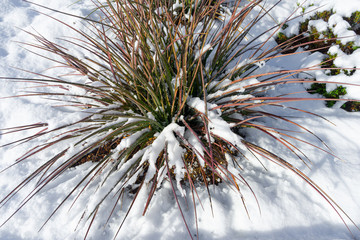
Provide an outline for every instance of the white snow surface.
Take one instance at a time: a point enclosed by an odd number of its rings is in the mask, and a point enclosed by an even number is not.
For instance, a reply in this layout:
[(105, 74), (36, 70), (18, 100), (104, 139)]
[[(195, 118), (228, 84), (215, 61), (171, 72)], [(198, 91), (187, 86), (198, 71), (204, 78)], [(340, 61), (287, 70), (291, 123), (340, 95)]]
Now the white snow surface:
[[(201, 188), (197, 189), (202, 207), (197, 200), (198, 235), (200, 239), (286, 240), (337, 239), (354, 239), (337, 214), (325, 200), (307, 184), (289, 171), (270, 162), (263, 161), (267, 171), (249, 153), (248, 160), (242, 162), (242, 175), (250, 184), (260, 205), (260, 212), (252, 192), (244, 185), (241, 189), (250, 217), (248, 217), (242, 203), (241, 196), (236, 192), (223, 185), (208, 188), (212, 196), (212, 210), (206, 189)], [(297, 158), (287, 160), (303, 171), (331, 196), (352, 219), (360, 227), (360, 112), (350, 113), (338, 108), (326, 108), (322, 101), (302, 101), (290, 105), (324, 116), (333, 124), (312, 115), (301, 115), (295, 112), (289, 112), (294, 120), (318, 135), (341, 159), (302, 143), (301, 148), (312, 161), (311, 169), (307, 169)], [(57, 206), (81, 179), (82, 175), (92, 164), (86, 163), (64, 173), (33, 198), (0, 229), (0, 240), (41, 239), (83, 239), (89, 223), (84, 221), (78, 222), (88, 203), (97, 201), (91, 197), (98, 184), (92, 184), (69, 211), (74, 196), (52, 217), (42, 230), (38, 231)], [(73, 26), (81, 27), (79, 20), (43, 9), (20, 0), (0, 0), (0, 77), (19, 77), (33, 75), (17, 69), (24, 69), (34, 72), (42, 72), (47, 69), (47, 74), (61, 75), (61, 70), (49, 68), (52, 63), (24, 49), (20, 42), (33, 42), (33, 38), (20, 29), (42, 34), (53, 40), (73, 34), (68, 28), (46, 15), (60, 19)], [(156, 240), (161, 239), (188, 239), (189, 237), (169, 183), (165, 183), (156, 193), (145, 216), (141, 215), (148, 195), (145, 191), (140, 192), (138, 199), (118, 235), (118, 239)], [(70, 118), (70, 114), (51, 107), (52, 103), (40, 98), (8, 98), (0, 99), (0, 129), (41, 122), (54, 122)], [(55, 154), (57, 149), (50, 149), (0, 173), (0, 200), (4, 197), (41, 163)], [(112, 239), (126, 213), (125, 208), (130, 204), (130, 199), (124, 199), (124, 209), (117, 208), (113, 218), (104, 226), (115, 199), (110, 200), (104, 204), (109, 210), (99, 214), (88, 235), (88, 239)], [(340, 22), (338, 16), (349, 16), (353, 10), (360, 10), (360, 0), (308, 0), (304, 5), (314, 4), (313, 8), (320, 6), (324, 9), (334, 8), (336, 15), (331, 21)], [(60, 1), (34, 0), (36, 3), (77, 15), (86, 15), (92, 11), (92, 0), (64, 0)], [(297, 0), (284, 0), (270, 12), (272, 17), (258, 24), (255, 31), (263, 31), (276, 21), (281, 21), (297, 9)], [(16, 147), (0, 147), (0, 171), (10, 165), (27, 150), (41, 143), (42, 138)], [(9, 202), (0, 207), (0, 225), (4, 222), (17, 208), (34, 187), (34, 183), (26, 187)], [(277, 153), (284, 158), (291, 156), (288, 151), (270, 139), (253, 130), (248, 130), (251, 140)], [(190, 192), (178, 198), (182, 206), (189, 206), (182, 209), (190, 229), (196, 240), (196, 226)], [(0, 79), (0, 98), (21, 94), (21, 90), (28, 85)], [(284, 67), (293, 68), (309, 62), (306, 55), (299, 54), (277, 62)], [(338, 58), (336, 64), (342, 67), (360, 67), (360, 54), (358, 49), (351, 56)], [(165, 139), (175, 151), (183, 151), (173, 140), (172, 130), (184, 131), (174, 123), (159, 144), (163, 146)], [(0, 135), (0, 145), (7, 143), (31, 133)], [(309, 134), (295, 132), (294, 136), (313, 142), (319, 146), (324, 147), (316, 138)], [(331, 79), (340, 82), (360, 83), (359, 70), (351, 78)], [(360, 87), (348, 86), (349, 98), (360, 98)], [(344, 218), (356, 239), (360, 239), (360, 231), (356, 229), (348, 219)], [(293, 85), (291, 91), (305, 94), (303, 85)], [(287, 30), (296, 32), (296, 25), (301, 19), (295, 19)], [(282, 86), (274, 95), (289, 91), (289, 86)], [(286, 124), (273, 121), (273, 126), (286, 129)], [(326, 23), (319, 21), (310, 23), (323, 29)], [(335, 29), (340, 34), (352, 34), (346, 29)], [(321, 56), (314, 54), (311, 62), (319, 62)], [(219, 130), (218, 134), (224, 131), (216, 121), (215, 128)], [(175, 152), (170, 158), (174, 161), (180, 152)], [(276, 0), (267, 0), (265, 5), (270, 6)], [(153, 160), (153, 156), (149, 153), (148, 157)], [(208, 50), (207, 45), (202, 51)]]

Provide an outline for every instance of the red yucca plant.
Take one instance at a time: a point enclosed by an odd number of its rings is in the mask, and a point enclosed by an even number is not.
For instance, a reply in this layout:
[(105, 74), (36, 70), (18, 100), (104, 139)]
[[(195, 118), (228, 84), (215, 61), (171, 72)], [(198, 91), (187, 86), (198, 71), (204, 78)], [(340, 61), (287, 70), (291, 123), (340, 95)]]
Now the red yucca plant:
[[(89, 17), (81, 19), (87, 26), (86, 32), (67, 25), (68, 28), (79, 34), (82, 38), (68, 38), (64, 40), (71, 48), (66, 48), (39, 35), (32, 34), (38, 43), (28, 45), (46, 51), (45, 57), (70, 70), (68, 76), (55, 77), (37, 73), (35, 78), (13, 79), (50, 87), (45, 91), (26, 92), (23, 96), (42, 96), (64, 102), (65, 105), (77, 107), (79, 112), (86, 115), (79, 121), (49, 129), (45, 123), (2, 129), (3, 134), (41, 128), (37, 134), (17, 140), (4, 146), (26, 142), (48, 135), (48, 140), (41, 145), (31, 148), (12, 165), (16, 165), (36, 154), (67, 141), (73, 142), (72, 147), (65, 147), (28, 176), (0, 202), (3, 206), (28, 184), (37, 180), (36, 186), (19, 207), (20, 209), (46, 186), (67, 170), (89, 160), (95, 161), (83, 176), (82, 180), (70, 190), (68, 195), (57, 207), (49, 218), (73, 195), (81, 195), (95, 179), (101, 179), (99, 201), (88, 217), (92, 223), (107, 198), (116, 196), (117, 200), (109, 219), (125, 194), (132, 195), (133, 202), (126, 212), (130, 211), (140, 191), (147, 191), (148, 198), (144, 205), (144, 215), (156, 191), (165, 182), (169, 182), (190, 237), (193, 238), (178, 198), (188, 191), (192, 194), (193, 205), (198, 201), (197, 188), (221, 183), (240, 193), (242, 186), (252, 189), (241, 173), (241, 162), (246, 161), (245, 152), (250, 152), (254, 155), (283, 166), (301, 178), (328, 202), (345, 222), (342, 216), (351, 219), (318, 185), (286, 160), (247, 139), (247, 128), (255, 129), (285, 147), (306, 164), (308, 160), (301, 150), (293, 142), (317, 146), (291, 135), (292, 130), (278, 129), (267, 125), (263, 119), (267, 118), (283, 122), (309, 134), (315, 135), (309, 130), (287, 117), (274, 113), (273, 109), (293, 101), (316, 100), (289, 96), (267, 97), (267, 89), (282, 84), (309, 82), (313, 80), (297, 78), (298, 74), (312, 69), (282, 70), (274, 71), (263, 66), (273, 59), (293, 54), (282, 54), (290, 48), (299, 48), (292, 40), (271, 48), (268, 42), (284, 23), (254, 37), (249, 32), (272, 10), (252, 11), (263, 1), (259, 0), (245, 3), (238, 0), (230, 1), (185, 0), (181, 1), (145, 0), (109, 0), (96, 3), (96, 12)], [(283, 108), (284, 113), (296, 111), (306, 114), (315, 114), (292, 107)], [(84, 52), (83, 59), (73, 53), (73, 47)], [(61, 57), (63, 61), (49, 58), (48, 53)], [(262, 43), (258, 40), (267, 36)], [(71, 91), (79, 88), (83, 91)], [(327, 150), (316, 147), (330, 154)]]

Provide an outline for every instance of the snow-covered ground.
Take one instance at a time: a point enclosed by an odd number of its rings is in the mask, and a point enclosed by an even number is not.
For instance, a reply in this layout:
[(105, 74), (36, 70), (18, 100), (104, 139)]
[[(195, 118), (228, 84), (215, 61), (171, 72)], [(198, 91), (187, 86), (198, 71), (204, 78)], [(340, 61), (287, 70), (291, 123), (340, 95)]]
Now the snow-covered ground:
[[(307, 239), (353, 239), (337, 214), (323, 198), (300, 179), (285, 169), (264, 161), (267, 171), (254, 161), (244, 163), (243, 175), (251, 185), (261, 206), (261, 213), (251, 192), (247, 187), (242, 190), (250, 215), (249, 219), (238, 194), (221, 185), (210, 189), (212, 195), (213, 215), (211, 211), (207, 192), (203, 189), (198, 190), (203, 207), (198, 206), (199, 235), (200, 239)], [(301, 148), (313, 162), (311, 169), (307, 169), (295, 159), (291, 162), (301, 169), (333, 198), (359, 227), (360, 223), (360, 112), (349, 113), (339, 108), (325, 108), (323, 101), (293, 103), (292, 105), (323, 116), (334, 124), (311, 115), (302, 115), (291, 112), (297, 121), (318, 135), (342, 160), (305, 144)], [(56, 207), (81, 178), (81, 173), (92, 163), (87, 163), (68, 171), (49, 185), (27, 204), (8, 222), (0, 228), (0, 240), (21, 239), (82, 239), (89, 222), (77, 224), (92, 193), (90, 188), (69, 211), (71, 200), (63, 206), (50, 220), (42, 230), (38, 231)], [(40, 8), (20, 0), (0, 0), (0, 77), (9, 77), (32, 76), (18, 69), (25, 69), (32, 72), (41, 72), (52, 66), (50, 62), (24, 49), (20, 42), (34, 42), (30, 35), (20, 29), (40, 33), (51, 39), (72, 34), (65, 26), (34, 10)], [(138, 200), (118, 236), (119, 239), (185, 239), (189, 237), (169, 186), (165, 184), (156, 194), (146, 215), (142, 216), (143, 206), (138, 205), (146, 201), (146, 196), (139, 195)], [(2, 98), (0, 102), (0, 129), (15, 126), (41, 122), (54, 122), (62, 120), (66, 114), (51, 106), (51, 102), (38, 98)], [(4, 197), (31, 172), (35, 170), (39, 161), (52, 156), (55, 150), (49, 150), (29, 159), (21, 164), (0, 173), (0, 200)], [(322, 6), (322, 9), (334, 8), (336, 15), (332, 20), (340, 22), (336, 30), (338, 34), (354, 41), (360, 46), (360, 40), (352, 35), (338, 17), (349, 16), (353, 11), (360, 10), (360, 0), (308, 0), (305, 5)], [(98, 216), (89, 234), (89, 239), (112, 239), (125, 212), (120, 209), (106, 227), (102, 225), (107, 219), (107, 213)], [(54, 1), (42, 0), (34, 0), (34, 2), (77, 15), (85, 15), (91, 12), (92, 5), (90, 0), (79, 1), (71, 0)], [(282, 21), (297, 8), (297, 0), (283, 0), (272, 12), (267, 22), (259, 23), (257, 32), (268, 28), (272, 21)], [(38, 142), (29, 142), (16, 147), (0, 148), (0, 171), (11, 164), (26, 150), (34, 146)], [(30, 184), (11, 201), (0, 209), (0, 224), (5, 221), (27, 195), (34, 185)], [(316, 54), (311, 57), (302, 54), (277, 61), (283, 67), (298, 67), (305, 64), (317, 63), (322, 59)], [(0, 79), (0, 97), (17, 95), (27, 84)], [(360, 67), (360, 48), (350, 56), (341, 56), (336, 64), (342, 67)], [(254, 131), (253, 140), (284, 157), (289, 153), (267, 138), (259, 138)], [(72, 25), (82, 27), (78, 19), (41, 9), (42, 12), (63, 20)], [(195, 234), (196, 228), (191, 203), (188, 209), (183, 209), (191, 231)], [(330, 79), (341, 82), (360, 83), (360, 70), (350, 78)], [(21, 137), (25, 133), (8, 135), (0, 135), (0, 145)], [(349, 98), (360, 98), (360, 87), (348, 86)], [(360, 239), (360, 232), (345, 218), (356, 239)], [(286, 31), (296, 32), (296, 23), (303, 19), (298, 17)], [(297, 92), (305, 91), (303, 85), (294, 85), (292, 91)], [(50, 69), (46, 73), (61, 74), (60, 69)], [(311, 135), (302, 137), (309, 141), (317, 142)], [(314, 22), (317, 27), (323, 27), (324, 23)], [(269, 6), (276, 1), (268, 0), (265, 5)], [(286, 86), (277, 91), (288, 91)], [(129, 204), (129, 200), (124, 199), (124, 205)], [(319, 71), (319, 80), (324, 77)]]

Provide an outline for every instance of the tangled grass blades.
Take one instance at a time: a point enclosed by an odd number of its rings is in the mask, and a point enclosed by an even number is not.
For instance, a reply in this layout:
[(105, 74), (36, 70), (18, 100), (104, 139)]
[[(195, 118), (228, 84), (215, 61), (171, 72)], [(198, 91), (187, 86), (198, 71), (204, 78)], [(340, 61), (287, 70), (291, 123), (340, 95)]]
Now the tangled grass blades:
[[(267, 96), (267, 90), (279, 85), (314, 81), (297, 77), (302, 71), (310, 71), (317, 68), (282, 70), (265, 68), (266, 63), (274, 59), (299, 53), (283, 53), (300, 46), (290, 40), (280, 45), (267, 44), (284, 23), (279, 24), (255, 37), (250, 32), (272, 9), (258, 11), (262, 0), (246, 2), (237, 0), (229, 1), (184, 0), (180, 1), (144, 0), (108, 0), (104, 2), (95, 2), (96, 11), (87, 18), (79, 17), (87, 27), (86, 32), (53, 18), (82, 37), (63, 39), (64, 43), (84, 53), (83, 58), (73, 53), (73, 49), (64, 47), (37, 34), (29, 33), (38, 41), (29, 45), (45, 52), (44, 57), (69, 70), (64, 76), (57, 77), (36, 73), (34, 78), (11, 80), (16, 81), (27, 81), (41, 87), (47, 86), (51, 91), (30, 91), (14, 97), (39, 96), (62, 102), (66, 106), (77, 108), (84, 117), (72, 123), (51, 128), (45, 123), (41, 123), (2, 129), (3, 134), (36, 129), (42, 129), (38, 133), (2, 146), (24, 143), (48, 135), (48, 141), (29, 150), (13, 164), (18, 164), (38, 153), (66, 141), (72, 142), (72, 146), (63, 149), (28, 176), (0, 202), (2, 207), (30, 182), (38, 181), (34, 189), (4, 224), (47, 185), (70, 168), (75, 167), (89, 159), (96, 161), (55, 209), (48, 221), (71, 196), (76, 195), (74, 203), (95, 179), (102, 179), (98, 189), (108, 189), (101, 192), (99, 200), (90, 213), (83, 211), (90, 223), (85, 238), (105, 200), (115, 196), (117, 200), (109, 218), (114, 214), (115, 207), (120, 204), (123, 195), (128, 194), (134, 197), (123, 220), (119, 225), (120, 230), (140, 191), (146, 191), (148, 195), (143, 212), (145, 214), (154, 195), (164, 182), (169, 182), (175, 199), (190, 237), (193, 237), (179, 200), (190, 189), (194, 206), (198, 199), (197, 187), (205, 187), (211, 200), (210, 185), (224, 184), (241, 195), (241, 187), (252, 188), (241, 174), (241, 161), (247, 161), (245, 152), (250, 152), (256, 157), (271, 161), (288, 169), (301, 178), (330, 204), (346, 225), (348, 220), (355, 224), (350, 218), (320, 187), (287, 160), (248, 140), (244, 130), (251, 128), (255, 129), (292, 152), (294, 157), (308, 165), (309, 159), (293, 142), (309, 145), (331, 154), (325, 144), (322, 148), (291, 135), (292, 131), (267, 126), (261, 119), (268, 118), (283, 122), (316, 137), (314, 133), (289, 118), (283, 116), (290, 110), (321, 117), (313, 113), (295, 108), (284, 108), (284, 115), (274, 114), (271, 109), (293, 101), (313, 101), (317, 98), (296, 98), (289, 95), (274, 97)], [(268, 35), (265, 41), (258, 41)], [(49, 58), (52, 53), (56, 58)]]

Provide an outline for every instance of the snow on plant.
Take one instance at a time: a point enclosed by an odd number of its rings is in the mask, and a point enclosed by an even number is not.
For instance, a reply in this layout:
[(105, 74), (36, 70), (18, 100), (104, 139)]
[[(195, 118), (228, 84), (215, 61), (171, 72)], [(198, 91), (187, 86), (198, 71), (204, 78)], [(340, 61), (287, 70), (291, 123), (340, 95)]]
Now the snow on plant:
[[(285, 167), (300, 177), (319, 193), (338, 213), (345, 223), (343, 216), (351, 220), (325, 192), (303, 173), (286, 160), (248, 140), (243, 130), (250, 128), (255, 129), (287, 148), (296, 157), (306, 164), (307, 158), (293, 143), (313, 144), (291, 136), (291, 131), (269, 127), (260, 119), (269, 118), (289, 124), (312, 135), (312, 132), (286, 117), (273, 113), (271, 107), (281, 107), (286, 102), (315, 99), (297, 98), (285, 96), (267, 97), (267, 88), (283, 84), (305, 82), (310, 80), (293, 78), (294, 74), (311, 69), (283, 70), (270, 70), (264, 67), (269, 60), (281, 56), (284, 46), (272, 46), (267, 42), (281, 28), (281, 24), (255, 37), (248, 33), (269, 13), (258, 8), (261, 0), (248, 2), (191, 0), (182, 1), (142, 0), (108, 0), (96, 4), (97, 16), (82, 18), (89, 31), (84, 32), (67, 24), (68, 28), (81, 35), (81, 39), (71, 38), (65, 39), (66, 43), (81, 51), (83, 55), (72, 54), (73, 49), (63, 47), (46, 39), (40, 35), (32, 34), (39, 43), (29, 45), (45, 51), (47, 57), (49, 52), (63, 58), (62, 62), (54, 58), (54, 62), (75, 72), (80, 78), (73, 74), (61, 77), (56, 77), (39, 74), (33, 79), (13, 79), (50, 87), (44, 92), (39, 91), (29, 92), (24, 96), (43, 96), (65, 102), (69, 106), (77, 107), (82, 119), (53, 126), (44, 123), (5, 129), (5, 134), (29, 129), (44, 128), (35, 135), (21, 139), (11, 144), (26, 142), (48, 135), (48, 140), (42, 145), (34, 147), (17, 160), (16, 165), (33, 155), (66, 141), (72, 142), (72, 146), (59, 150), (58, 154), (40, 166), (0, 202), (2, 206), (16, 195), (24, 186), (33, 181), (39, 182), (22, 204), (20, 208), (48, 184), (67, 170), (91, 159), (97, 161), (88, 170), (80, 181), (54, 211), (54, 213), (74, 194), (82, 194), (93, 181), (100, 179), (97, 202), (89, 204), (92, 208), (88, 217), (93, 222), (105, 199), (115, 195), (117, 200), (115, 206), (119, 204), (124, 194), (133, 194), (133, 204), (140, 191), (147, 191), (148, 197), (144, 205), (145, 214), (156, 191), (165, 182), (170, 182), (177, 203), (190, 237), (192, 236), (178, 198), (185, 195), (190, 188), (194, 204), (197, 199), (196, 188), (223, 183), (239, 193), (242, 187), (251, 187), (241, 175), (241, 162), (245, 160), (246, 151)], [(292, 110), (312, 114), (295, 108), (284, 108), (285, 112)], [(266, 34), (270, 37), (264, 42), (257, 41)], [(286, 46), (297, 47), (288, 42)], [(127, 211), (131, 211), (132, 203)]]

